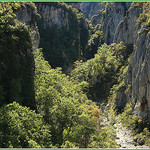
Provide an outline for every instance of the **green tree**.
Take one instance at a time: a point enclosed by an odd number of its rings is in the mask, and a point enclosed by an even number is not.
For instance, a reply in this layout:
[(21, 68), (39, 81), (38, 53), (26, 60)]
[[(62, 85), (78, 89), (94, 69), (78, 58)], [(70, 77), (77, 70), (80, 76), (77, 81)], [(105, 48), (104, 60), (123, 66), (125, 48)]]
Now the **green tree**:
[[(98, 108), (97, 107), (94, 103), (87, 99), (87, 96), (83, 93), (82, 88), (79, 84), (75, 84), (69, 77), (64, 74), (62, 74), (62, 72), (59, 68), (55, 69), (51, 69), (51, 68), (47, 61), (45, 61), (43, 57), (42, 50), (40, 49), (35, 52), (35, 92), (37, 108), (38, 111), (43, 117), (46, 122), (51, 125), (51, 129), (52, 139), (53, 145), (57, 145), (57, 147), (61, 147), (62, 144), (65, 145), (67, 140), (74, 143), (78, 141), (79, 142), (80, 140), (78, 134), (77, 136), (78, 130), (79, 129), (75, 127), (78, 126), (80, 129), (80, 131), (85, 128), (81, 134), (81, 135), (85, 137), (82, 139), (82, 144), (81, 142), (80, 147), (85, 147), (85, 142), (83, 145), (83, 139), (89, 140), (91, 136), (91, 134), (95, 132), (95, 128), (96, 126), (95, 122), (92, 117), (92, 113), (94, 112), (94, 107)], [(67, 138), (64, 138), (63, 135), (65, 130), (69, 130), (67, 129), (73, 129), (76, 134), (76, 140), (71, 141)], [(90, 105), (92, 109), (88, 113), (84, 113), (88, 110), (86, 108)], [(71, 132), (70, 130), (67, 132)]]
[(41, 115), (35, 113), (35, 111), (33, 111), (26, 107), (22, 107), (22, 106), (15, 102), (11, 103), (2, 107), (1, 106), (0, 113), (0, 138), (0, 147), (6, 148), (10, 147), (11, 148), (25, 148), (29, 147), (33, 148), (38, 147), (36, 148), (45, 147), (50, 147), (51, 145), (51, 137), (49, 127), (43, 122), (42, 117)]

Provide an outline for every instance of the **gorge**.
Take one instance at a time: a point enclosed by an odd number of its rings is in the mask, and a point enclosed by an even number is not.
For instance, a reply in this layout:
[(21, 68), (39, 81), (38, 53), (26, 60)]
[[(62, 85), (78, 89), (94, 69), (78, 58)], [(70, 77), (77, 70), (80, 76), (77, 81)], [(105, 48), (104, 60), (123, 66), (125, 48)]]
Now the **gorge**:
[[(51, 2), (0, 2), (0, 105), (0, 147), (3, 148), (130, 148), (131, 143), (134, 148), (150, 148), (150, 45), (150, 2)], [(130, 144), (125, 146), (117, 142), (117, 137), (121, 132), (131, 134), (126, 137), (132, 140)]]

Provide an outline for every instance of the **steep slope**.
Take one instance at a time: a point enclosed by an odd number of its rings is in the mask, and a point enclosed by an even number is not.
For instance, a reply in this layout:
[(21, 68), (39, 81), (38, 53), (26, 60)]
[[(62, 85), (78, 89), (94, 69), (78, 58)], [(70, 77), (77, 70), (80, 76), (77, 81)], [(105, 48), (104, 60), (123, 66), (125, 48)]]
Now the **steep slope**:
[(116, 2), (108, 2), (92, 3), (88, 2), (90, 3), (82, 3), (80, 7), (80, 8), (83, 12), (86, 17), (91, 20), (92, 25), (95, 26), (98, 24), (101, 24), (102, 26), (102, 30), (104, 33), (104, 39), (107, 44), (111, 44), (113, 41), (115, 31), (118, 25), (124, 18), (129, 7), (130, 7), (131, 3), (125, 2), (120, 2), (122, 3)]
[(133, 45), (134, 42), (135, 44), (135, 40), (136, 42), (138, 32), (137, 31), (137, 20), (139, 16), (142, 11), (140, 7), (130, 7), (130, 8), (127, 12), (127, 14), (119, 24), (115, 32), (114, 38), (113, 42), (118, 43), (121, 41), (122, 41), (127, 44), (129, 45)]
[[(137, 20), (139, 20), (142, 12), (146, 15), (146, 12), (144, 12), (144, 6), (146, 5), (141, 3), (141, 6), (136, 6), (132, 5), (130, 9), (128, 11), (127, 15), (123, 21), (119, 24), (115, 34), (114, 41), (114, 42), (118, 42), (122, 41), (128, 45), (134, 45), (133, 48), (133, 54), (131, 62), (130, 62), (128, 70), (125, 79), (125, 86), (127, 87), (131, 86), (130, 90), (129, 90), (125, 101), (127, 102), (130, 100), (135, 104), (134, 109), (135, 114), (142, 117), (144, 119), (149, 119), (150, 115), (150, 102), (149, 91), (150, 93), (149, 86), (149, 74), (150, 76), (149, 67), (149, 50), (150, 46), (149, 43), (150, 39), (149, 26), (148, 24), (141, 27), (137, 26)], [(116, 102), (116, 104), (120, 104), (121, 103)], [(121, 101), (121, 98), (117, 100)], [(147, 22), (146, 19), (145, 22)]]
[(1, 72), (0, 77), (0, 89), (1, 105), (4, 104), (9, 103), (15, 100), (21, 104), (35, 108), (34, 93), (34, 80), (34, 63), (32, 51), (33, 51), (31, 38), (30, 33), (27, 26), (16, 19), (17, 18), (14, 12), (15, 11), (20, 11), (22, 7), (24, 11), (26, 9), (23, 7), (29, 7), (29, 8), (32, 12), (36, 11), (27, 3), (26, 4), (20, 3), (0, 3), (1, 7), (0, 23), (0, 41), (1, 39), (0, 46), (0, 68)]
[[(123, 143), (122, 147), (127, 147), (147, 144), (148, 146), (150, 142), (150, 128), (149, 124), (150, 114), (150, 16), (150, 2), (138, 3), (68, 3), (36, 3), (22, 3), (0, 3), (0, 106), (0, 147), (21, 148), (29, 147), (36, 148), (41, 148), (45, 147), (52, 148), (117, 148), (119, 147), (115, 141), (116, 136), (114, 130), (115, 128), (119, 129), (117, 133)], [(130, 128), (134, 137), (127, 136), (122, 140), (122, 134), (129, 133), (125, 127)], [(36, 49), (41, 46), (43, 49)], [(121, 129), (121, 123), (124, 127)], [(116, 123), (116, 127), (112, 125)], [(87, 20), (84, 15), (88, 18)], [(103, 109), (103, 111), (99, 107)]]
[(39, 31), (37, 26), (37, 22), (36, 22), (40, 16), (39, 15), (37, 12), (37, 9), (34, 3), (30, 2), (26, 4), (22, 3), (22, 7), (17, 9), (17, 10), (14, 11), (14, 12), (16, 15), (16, 19), (28, 26), (30, 27), (31, 36), (33, 44), (33, 48), (36, 49), (39, 47), (40, 38)]
[(91, 2), (93, 3), (89, 2), (83, 2), (82, 4), (81, 2), (80, 8), (83, 12), (86, 18), (90, 19), (89, 20), (95, 15), (97, 15), (97, 14), (100, 10), (105, 8), (105, 4), (97, 2)]
[[(87, 46), (87, 41), (89, 37), (88, 25), (84, 18), (82, 14), (78, 13), (78, 10), (74, 8), (73, 10), (71, 6), (69, 6), (64, 3), (36, 3), (37, 8), (40, 15), (41, 15), (41, 19), (38, 21), (38, 25), (41, 38), (40, 41), (40, 47), (42, 47), (44, 51), (44, 56), (49, 62), (52, 67), (61, 67), (65, 70), (67, 70), (72, 63), (83, 55), (86, 44)], [(84, 34), (85, 36), (82, 35)]]

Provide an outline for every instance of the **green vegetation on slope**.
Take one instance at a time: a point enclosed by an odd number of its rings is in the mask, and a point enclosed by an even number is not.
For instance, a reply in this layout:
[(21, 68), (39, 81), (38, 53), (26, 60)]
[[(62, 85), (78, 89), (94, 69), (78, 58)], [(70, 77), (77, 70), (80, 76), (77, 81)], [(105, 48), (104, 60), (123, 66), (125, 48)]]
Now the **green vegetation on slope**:
[(124, 65), (126, 65), (127, 59), (129, 54), (131, 53), (129, 49), (121, 42), (120, 44), (116, 44), (114, 43), (110, 45), (107, 45), (105, 44), (100, 47), (99, 48), (97, 54), (94, 55), (96, 56), (92, 59), (87, 60), (87, 62), (78, 61), (75, 63), (75, 67), (72, 71), (70, 75), (71, 75), (73, 79), (81, 84), (83, 83), (86, 87), (85, 89), (84, 87), (85, 92), (87, 92), (88, 96), (94, 100), (98, 102), (99, 101), (106, 99), (109, 94), (110, 88), (111, 88), (113, 84), (117, 83), (117, 81), (119, 74), (119, 69)]
[(28, 30), (27, 26), (15, 19), (15, 15), (13, 11), (21, 7), (21, 3), (0, 3), (0, 73), (1, 71), (0, 78), (0, 98), (1, 96), (0, 104), (9, 103), (15, 100), (21, 104), (35, 108), (34, 103), (34, 80), (34, 63), (32, 51), (32, 43), (29, 31)]
[[(98, 110), (97, 106), (93, 102), (88, 100), (86, 96), (82, 91), (80, 87), (69, 80), (69, 78), (64, 74), (62, 74), (59, 68), (55, 69), (51, 69), (47, 61), (44, 60), (42, 53), (39, 49), (35, 54), (35, 63), (36, 67), (35, 74), (35, 88), (37, 108), (39, 113), (42, 114), (45, 121), (51, 125), (51, 129), (52, 139), (53, 145), (60, 146), (67, 141), (74, 143), (77, 147), (87, 147), (88, 142), (91, 135), (95, 133), (96, 129), (96, 123), (93, 117), (94, 110)], [(84, 143), (85, 140), (87, 143)], [(89, 110), (87, 109), (89, 106)], [(69, 136), (73, 136), (72, 138)], [(100, 114), (95, 114), (98, 115)]]
[(83, 56), (85, 52), (85, 47), (87, 43), (89, 36), (88, 25), (84, 18), (83, 14), (76, 9), (72, 9), (72, 7), (64, 3), (42, 3), (42, 5), (45, 5), (49, 7), (54, 7), (54, 9), (61, 8), (62, 12), (65, 17), (67, 24), (62, 25), (61, 27), (56, 24), (54, 24), (51, 26), (42, 18), (38, 21), (38, 25), (41, 39), (40, 40), (40, 45), (43, 49), (45, 59), (46, 59), (53, 68), (57, 67), (61, 67), (66, 71), (73, 62)]
[(51, 126), (43, 125), (46, 123), (44, 123), (41, 115), (35, 113), (35, 111), (33, 111), (26, 107), (22, 107), (22, 106), (15, 102), (14, 102), (0, 108), (0, 138), (0, 147), (3, 148), (26, 148), (28, 147), (33, 148), (50, 147), (51, 143), (51, 137), (49, 127)]
[[(86, 21), (82, 13), (77, 10), (70, 7), (63, 3), (52, 3), (48, 5), (62, 9), (69, 14), (69, 32), (66, 27), (60, 28), (56, 25), (49, 27), (43, 28), (44, 22), (40, 19), (39, 25), (41, 36), (41, 45), (44, 49), (38, 49), (32, 53), (32, 43), (30, 33), (30, 28), (15, 19), (15, 15), (13, 11), (22, 7), (30, 6), (32, 9), (36, 9), (32, 3), (0, 3), (0, 80), (0, 147), (5, 148), (61, 148), (117, 148), (119, 147), (114, 140), (115, 138), (115, 133), (113, 129), (108, 127), (104, 127), (100, 128), (99, 124), (104, 120), (100, 120), (102, 112), (99, 108), (93, 101), (100, 102), (104, 100), (109, 103), (108, 114), (108, 118), (112, 124), (116, 123), (114, 119), (117, 113), (122, 113), (121, 118), (122, 124), (132, 129), (137, 134), (138, 138), (144, 140), (146, 144), (149, 144), (149, 131), (148, 124), (133, 114), (133, 108), (134, 104), (129, 104), (119, 107), (115, 104), (118, 92), (127, 93), (132, 89), (131, 85), (126, 86), (124, 82), (125, 74), (128, 69), (130, 58), (131, 50), (125, 46), (122, 42), (118, 44), (114, 43), (110, 45), (104, 44), (103, 33), (101, 30), (101, 24), (92, 29)], [(76, 61), (72, 70), (68, 76), (62, 73), (62, 68), (51, 69), (53, 67), (63, 66), (67, 70), (69, 65), (79, 58), (90, 58), (95, 54), (94, 58), (90, 59), (85, 62), (81, 60)], [(146, 20), (139, 24), (149, 30), (149, 13), (147, 10), (147, 3), (143, 7), (145, 11)], [(91, 33), (88, 49), (87, 42)], [(64, 59), (63, 56), (64, 51)]]

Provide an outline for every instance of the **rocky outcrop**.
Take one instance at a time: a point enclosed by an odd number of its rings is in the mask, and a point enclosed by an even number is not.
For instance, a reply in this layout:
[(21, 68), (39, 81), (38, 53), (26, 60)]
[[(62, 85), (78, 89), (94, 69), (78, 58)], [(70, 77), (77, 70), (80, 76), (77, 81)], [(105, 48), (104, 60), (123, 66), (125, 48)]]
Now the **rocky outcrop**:
[(117, 27), (120, 22), (121, 21), (123, 20), (126, 14), (126, 12), (128, 9), (131, 3), (122, 2), (120, 3), (117, 2), (116, 4), (115, 2), (113, 3), (108, 4), (105, 10), (104, 20), (103, 27), (103, 31), (105, 35), (105, 41), (107, 44), (111, 44), (113, 41), (115, 32)]
[(120, 43), (120, 41), (122, 41), (127, 44), (131, 45), (131, 44), (135, 43), (135, 41), (137, 38), (137, 27), (136, 22), (139, 16), (142, 11), (139, 7), (132, 7), (128, 10), (127, 15), (119, 24), (115, 32), (114, 38), (113, 42), (116, 43)]
[[(27, 4), (23, 6), (19, 9), (15, 11), (16, 16), (16, 20), (17, 18), (18, 20), (26, 25), (29, 25), (31, 29), (31, 36), (33, 44), (34, 49), (37, 49), (39, 47), (40, 37), (38, 27), (36, 25), (36, 21), (39, 16), (38, 15), (36, 11), (36, 8), (31, 7), (29, 4)], [(34, 4), (33, 5), (34, 7)]]
[(111, 44), (113, 42), (115, 31), (118, 25), (124, 18), (129, 7), (130, 7), (131, 3), (124, 2), (118, 3), (120, 2), (103, 3), (105, 2), (97, 3), (92, 3), (88, 2), (90, 3), (82, 3), (80, 7), (83, 12), (85, 16), (86, 17), (91, 20), (91, 21), (94, 27), (95, 26), (98, 24), (100, 24), (102, 25), (102, 29), (104, 33), (105, 37), (104, 35), (105, 42), (108, 44)]
[(44, 20), (44, 25), (45, 29), (47, 25), (48, 26), (53, 27), (51, 26), (56, 25), (61, 28), (61, 27), (65, 27), (64, 26), (69, 30), (69, 13), (64, 10), (66, 9), (63, 9), (49, 3), (43, 4), (45, 3), (36, 3), (37, 9), (38, 7), (38, 12)]
[(95, 2), (83, 2), (82, 4), (81, 2), (80, 8), (83, 12), (86, 18), (88, 18), (90, 21), (93, 16), (98, 14), (98, 12), (99, 12), (103, 9), (105, 9), (105, 3)]

